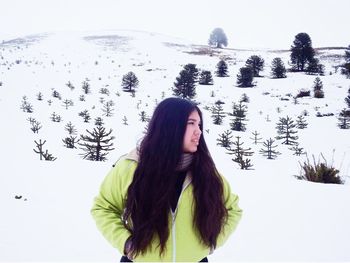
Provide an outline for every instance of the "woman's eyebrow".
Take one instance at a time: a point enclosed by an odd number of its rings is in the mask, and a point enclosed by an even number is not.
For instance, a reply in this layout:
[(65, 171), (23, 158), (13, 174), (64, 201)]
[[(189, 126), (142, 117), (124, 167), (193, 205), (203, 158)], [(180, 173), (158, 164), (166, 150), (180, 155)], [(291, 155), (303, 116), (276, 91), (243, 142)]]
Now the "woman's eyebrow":
[(188, 121), (192, 121), (201, 123), (201, 121), (196, 119), (190, 118), (189, 117)]

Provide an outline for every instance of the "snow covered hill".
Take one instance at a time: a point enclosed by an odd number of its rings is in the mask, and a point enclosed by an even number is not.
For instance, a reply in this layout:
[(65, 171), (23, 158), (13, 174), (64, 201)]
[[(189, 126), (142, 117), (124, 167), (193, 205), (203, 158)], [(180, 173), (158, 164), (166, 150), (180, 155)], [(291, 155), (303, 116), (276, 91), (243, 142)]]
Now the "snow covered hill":
[[(316, 76), (302, 73), (287, 73), (287, 79), (273, 79), (269, 76), (272, 58), (280, 57), (288, 68), (289, 50), (260, 50), (210, 49), (206, 46), (194, 45), (183, 39), (140, 31), (102, 31), (78, 33), (50, 33), (21, 38), (0, 44), (0, 134), (1, 142), (0, 205), (3, 210), (0, 221), (0, 261), (118, 261), (121, 255), (106, 242), (97, 230), (89, 213), (92, 202), (105, 175), (119, 156), (131, 150), (142, 137), (146, 124), (140, 121), (141, 110), (150, 116), (156, 104), (164, 98), (172, 95), (173, 83), (185, 64), (194, 63), (199, 69), (211, 71), (214, 77), (214, 86), (196, 85), (196, 99), (204, 114), (204, 135), (219, 169), (231, 184), (233, 191), (239, 195), (244, 214), (238, 229), (224, 246), (208, 257), (211, 261), (350, 261), (350, 208), (349, 174), (350, 164), (350, 129), (340, 129), (337, 125), (339, 112), (346, 107), (344, 100), (350, 87), (350, 81), (336, 70), (336, 66), (343, 62), (344, 49), (317, 49), (317, 56), (325, 67), (325, 76), (320, 76), (326, 98), (303, 97), (295, 104), (293, 98), (301, 89), (312, 89)], [(322, 153), (329, 164), (339, 170), (346, 184), (336, 185), (313, 183), (295, 179), (300, 172), (300, 164), (306, 160), (306, 155), (295, 156), (288, 146), (276, 141), (280, 155), (273, 161), (259, 154), (262, 144), (255, 145), (251, 138), (254, 131), (259, 132), (264, 141), (277, 136), (276, 125), (280, 118), (289, 116), (294, 120), (305, 111), (308, 128), (298, 131), (298, 141), (311, 159), (314, 154), (317, 161)], [(213, 125), (210, 109), (218, 99), (222, 101), (225, 112), (232, 112), (232, 102), (237, 103), (244, 93), (248, 96), (247, 130), (243, 132), (234, 131), (233, 136), (240, 136), (245, 148), (252, 148), (254, 154), (250, 158), (253, 165), (252, 170), (241, 170), (224, 148), (217, 145), (218, 136), (230, 128), (231, 116), (226, 116), (222, 125)], [(114, 148), (105, 162), (92, 162), (81, 158), (82, 150), (65, 148), (62, 140), (69, 135), (64, 128), (69, 121), (77, 128), (77, 137), (94, 128), (94, 119), (101, 116), (107, 130), (112, 129)], [(260, 55), (265, 61), (265, 68), (251, 89), (236, 87), (236, 75), (251, 55)], [(139, 80), (139, 86), (134, 96), (121, 90), (122, 77), (131, 70)], [(34, 150), (39, 140), (46, 141), (42, 147), (55, 157), (55, 161), (40, 161)], [(215, 76), (216, 65), (222, 57), (228, 62), (229, 77), (221, 78)], [(114, 101), (113, 117), (103, 116), (103, 105), (108, 101)], [(29, 118), (35, 118), (42, 126), (38, 133), (32, 133)], [(24, 95), (33, 108), (32, 114), (21, 110)], [(92, 119), (86, 124), (78, 113), (87, 110)], [(91, 93), (83, 95), (82, 85), (85, 81), (90, 85)], [(62, 117), (60, 122), (52, 122), (53, 113)], [(333, 112), (334, 116), (316, 117), (317, 111), (325, 115)], [(71, 100), (74, 104), (65, 108), (64, 100)], [(55, 90), (61, 99), (51, 96)], [(41, 92), (43, 100), (36, 99)], [(66, 86), (70, 82), (74, 88)]]

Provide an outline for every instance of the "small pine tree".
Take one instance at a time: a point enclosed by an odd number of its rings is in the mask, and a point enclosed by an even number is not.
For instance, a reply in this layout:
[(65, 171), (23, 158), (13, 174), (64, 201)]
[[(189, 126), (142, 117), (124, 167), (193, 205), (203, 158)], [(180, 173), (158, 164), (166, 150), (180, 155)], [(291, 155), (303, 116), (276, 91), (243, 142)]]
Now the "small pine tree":
[(212, 115), (211, 116), (213, 120), (213, 123), (217, 125), (221, 125), (225, 116), (221, 103), (215, 103), (211, 110)]
[(349, 129), (350, 127), (350, 118), (348, 115), (347, 117), (346, 111), (344, 108), (339, 115), (338, 119), (339, 123), (338, 121), (338, 127), (342, 129)]
[(101, 126), (98, 126), (92, 130), (94, 131), (85, 130), (89, 135), (80, 135), (80, 140), (84, 142), (78, 143), (81, 147), (84, 152), (81, 156), (85, 159), (93, 161), (104, 161), (108, 159), (106, 157), (110, 151), (114, 150), (114, 148), (110, 148), (114, 145), (111, 141), (116, 138), (114, 136), (110, 136), (112, 132), (111, 128), (109, 132), (106, 132), (105, 128)]
[(75, 146), (80, 140), (75, 136), (71, 136), (67, 137), (63, 139), (62, 138), (62, 142), (63, 142), (65, 147), (68, 148), (72, 149), (76, 149), (76, 146)]
[(245, 67), (246, 66), (251, 68), (253, 72), (253, 76), (256, 77), (260, 77), (259, 72), (263, 70), (264, 66), (264, 59), (257, 55), (252, 55), (247, 59)]
[(248, 158), (243, 158), (247, 156), (252, 156), (254, 152), (251, 151), (251, 148), (249, 148), (245, 149), (241, 146), (245, 143), (241, 142), (240, 143), (240, 138), (238, 135), (236, 141), (232, 143), (234, 147), (235, 148), (227, 148), (228, 152), (229, 150), (228, 154), (232, 155), (236, 155), (234, 159), (231, 159), (235, 162), (239, 163), (241, 169), (245, 169), (246, 170), (252, 167), (253, 166)]
[(216, 73), (215, 71), (217, 77), (226, 77), (230, 76), (228, 74), (228, 67), (227, 63), (223, 60), (221, 60), (217, 63), (216, 68), (217, 68)]
[(136, 77), (135, 73), (131, 72), (129, 72), (123, 76), (122, 81), (122, 85), (123, 91), (130, 92), (135, 91), (139, 84), (138, 78)]
[(282, 60), (282, 59), (277, 57), (272, 60), (271, 73), (272, 77), (275, 78), (286, 78), (286, 69)]
[(235, 117), (230, 124), (232, 130), (239, 131), (245, 131), (246, 129), (246, 124), (244, 123), (246, 120), (247, 106), (241, 101), (237, 104), (233, 103), (233, 112), (228, 114), (230, 115), (234, 117)]
[(189, 64), (185, 65), (183, 70), (178, 74), (180, 75), (176, 78), (176, 82), (174, 82), (173, 93), (176, 96), (186, 99), (191, 99), (195, 97), (196, 96), (195, 85), (197, 81), (198, 75), (198, 69), (197, 69), (195, 64)]
[(272, 144), (276, 141), (271, 138), (268, 140), (267, 140), (263, 143), (263, 147), (265, 147), (266, 148), (261, 148), (259, 152), (264, 156), (266, 156), (268, 160), (269, 159), (273, 159), (277, 158), (278, 155), (281, 154), (281, 153), (275, 150), (274, 149), (278, 146)]
[(303, 115), (299, 115), (298, 117), (297, 115), (296, 127), (299, 129), (303, 129), (307, 128), (308, 124), (305, 119)]
[(345, 102), (348, 108), (350, 108), (350, 87), (348, 91), (348, 95), (345, 99)]
[(85, 110), (81, 112), (80, 111), (79, 116), (81, 116), (83, 118), (85, 123), (88, 123), (91, 118), (90, 114), (89, 114), (88, 110)]
[(201, 72), (199, 79), (199, 84), (204, 85), (213, 85), (213, 80), (212, 75), (210, 71), (205, 70)]
[(95, 117), (95, 125), (98, 126), (103, 126), (104, 124), (103, 119), (101, 117), (97, 117), (96, 119)]
[(113, 107), (115, 104), (113, 100), (110, 100), (103, 104), (103, 109), (102, 107), (103, 115), (107, 117), (112, 117), (113, 115), (114, 108)]
[(263, 139), (262, 138), (258, 136), (260, 135), (257, 131), (253, 131), (255, 132), (252, 132), (252, 135), (255, 137), (249, 139), (252, 139), (254, 144), (257, 145), (257, 144), (261, 142), (259, 141)]
[(314, 91), (314, 97), (317, 98), (324, 98), (323, 85), (323, 84), (320, 78), (318, 77), (316, 77), (314, 81), (313, 89)]
[(82, 86), (82, 87), (84, 94), (88, 94), (91, 93), (91, 90), (89, 82), (87, 80), (83, 81)]
[(128, 125), (127, 121), (128, 121), (127, 117), (125, 115), (122, 120), (124, 125)]
[(277, 128), (277, 133), (280, 135), (276, 136), (277, 141), (278, 140), (283, 140), (282, 144), (290, 145), (297, 144), (296, 139), (297, 141), (298, 137), (299, 136), (293, 135), (297, 133), (297, 131), (293, 130), (296, 126), (296, 125), (292, 119), (288, 116), (285, 118), (280, 118), (276, 128)]
[(300, 147), (299, 148), (299, 143), (297, 143), (290, 148), (289, 149), (293, 151), (294, 151), (293, 155), (299, 156), (303, 154), (306, 154), (306, 152), (304, 152), (304, 149)]
[(149, 118), (147, 116), (145, 111), (141, 111), (139, 115), (140, 116), (140, 120), (141, 122), (145, 122), (149, 120)]
[(74, 104), (72, 100), (65, 99), (63, 102), (63, 105), (67, 110), (69, 106), (73, 106)]
[(223, 132), (225, 133), (220, 134), (218, 139), (216, 140), (218, 141), (217, 145), (218, 145), (225, 148), (230, 148), (232, 144), (233, 143), (231, 139), (232, 139), (233, 135), (232, 136), (232, 132), (231, 130), (227, 130), (225, 131)]
[(71, 123), (73, 122), (68, 122), (65, 127), (65, 130), (68, 131), (69, 135), (76, 135), (77, 131), (75, 128), (75, 126)]
[(37, 95), (37, 100), (42, 101), (43, 99), (43, 95), (40, 91)]
[(253, 70), (249, 67), (242, 67), (241, 69), (240, 67), (240, 72), (241, 73), (237, 74), (237, 85), (240, 87), (251, 87), (253, 86), (252, 82), (253, 82), (254, 75), (253, 74)]
[(43, 157), (45, 161), (54, 161), (58, 158), (52, 156), (52, 154), (48, 153), (48, 151), (47, 149), (44, 153), (43, 146), (46, 142), (46, 139), (43, 143), (40, 138), (39, 142), (35, 141), (34, 141), (36, 145), (37, 149), (38, 150), (33, 149), (34, 152), (40, 155), (40, 159), (41, 161)]

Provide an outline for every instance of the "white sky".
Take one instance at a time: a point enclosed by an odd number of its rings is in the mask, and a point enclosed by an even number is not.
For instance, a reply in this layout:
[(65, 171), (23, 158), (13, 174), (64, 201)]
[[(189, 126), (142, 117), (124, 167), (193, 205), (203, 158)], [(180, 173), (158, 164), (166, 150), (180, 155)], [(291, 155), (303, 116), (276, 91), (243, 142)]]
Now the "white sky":
[(227, 35), (230, 47), (248, 48), (252, 47), (275, 48), (289, 48), (297, 33), (304, 32), (309, 34), (313, 42), (313, 47), (324, 46), (348, 46), (350, 42), (350, 36), (347, 17), (350, 6), (350, 0), (246, 0), (242, 1), (226, 0), (125, 0), (0, 0), (1, 11), (0, 22), (0, 40), (21, 36), (27, 34), (61, 30), (131, 29), (163, 33), (168, 35), (181, 37), (194, 41), (206, 44), (211, 31), (216, 27), (221, 27)]

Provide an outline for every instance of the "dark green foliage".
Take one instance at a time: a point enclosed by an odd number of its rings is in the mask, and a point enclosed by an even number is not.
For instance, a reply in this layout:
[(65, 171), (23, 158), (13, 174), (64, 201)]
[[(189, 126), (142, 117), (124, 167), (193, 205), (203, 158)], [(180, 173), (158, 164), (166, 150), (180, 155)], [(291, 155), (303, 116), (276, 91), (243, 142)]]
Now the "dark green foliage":
[(348, 91), (348, 95), (345, 99), (345, 101), (347, 105), (348, 108), (350, 108), (350, 88)]
[(82, 87), (84, 94), (88, 94), (91, 93), (90, 83), (89, 85), (88, 81), (85, 80), (84, 82), (83, 80)]
[(324, 75), (324, 65), (320, 64), (318, 59), (316, 58), (314, 58), (310, 60), (307, 65), (306, 70), (305, 70), (307, 74), (315, 74)]
[(210, 35), (208, 42), (208, 43), (210, 46), (214, 46), (218, 48), (222, 48), (222, 46), (224, 46), (226, 47), (228, 43), (226, 35), (223, 30), (224, 29), (219, 28), (215, 28)]
[(211, 116), (213, 120), (213, 123), (217, 125), (221, 125), (223, 121), (224, 116), (225, 118), (225, 112), (224, 114), (223, 108), (221, 104), (222, 103), (215, 103), (211, 110), (212, 115)]
[(271, 73), (272, 77), (275, 78), (286, 78), (286, 69), (282, 60), (282, 59), (277, 57), (272, 60)]
[(340, 113), (338, 119), (339, 123), (338, 121), (338, 127), (342, 129), (349, 129), (350, 127), (350, 111), (345, 109), (343, 109)]
[(217, 145), (218, 145), (225, 148), (230, 148), (232, 144), (233, 143), (231, 139), (232, 139), (233, 135), (232, 136), (232, 132), (231, 130), (227, 130), (225, 131), (223, 132), (225, 133), (220, 134), (218, 139), (216, 140), (218, 141)]
[(247, 107), (241, 100), (238, 104), (234, 103), (233, 106), (233, 112), (231, 113), (229, 113), (229, 115), (235, 117), (230, 124), (232, 130), (239, 131), (245, 131), (246, 129), (246, 124), (244, 123), (246, 120)]
[(345, 52), (345, 59), (347, 63), (350, 63), (350, 44)]
[(252, 83), (254, 75), (253, 74), (253, 70), (249, 67), (242, 67), (241, 69), (240, 67), (240, 72), (237, 76), (237, 85), (240, 87), (252, 87), (253, 85)]
[(199, 79), (199, 84), (204, 85), (213, 85), (213, 80), (212, 75), (210, 71), (205, 70), (201, 72)]
[(276, 136), (276, 139), (281, 140), (283, 140), (282, 144), (290, 145), (297, 144), (296, 140), (298, 139), (298, 136), (294, 135), (295, 134), (298, 132), (293, 129), (296, 127), (296, 123), (295, 125), (294, 122), (288, 115), (286, 118), (280, 118), (276, 128), (277, 128), (277, 133), (280, 135)]
[(98, 126), (103, 126), (104, 124), (103, 119), (101, 117), (97, 117), (96, 119), (95, 117), (95, 125)]
[(312, 165), (307, 157), (307, 161), (303, 163), (304, 164), (299, 163), (301, 167), (301, 171), (299, 176), (295, 176), (299, 179), (314, 182), (336, 184), (341, 184), (345, 183), (343, 181), (338, 174), (339, 174), (339, 170), (338, 170), (333, 167), (328, 165), (326, 160), (322, 154), (321, 155), (324, 161), (325, 162), (320, 162), (320, 160), (318, 160), (317, 164), (313, 155), (313, 163)]
[(293, 44), (291, 47), (291, 62), (293, 66), (293, 69), (299, 71), (304, 71), (307, 63), (312, 61), (314, 58), (315, 52), (313, 48), (312, 47), (312, 42), (310, 36), (306, 33), (300, 33), (295, 36), (295, 41), (294, 39)]
[(89, 114), (88, 110), (83, 110), (85, 111), (79, 112), (81, 113), (77, 114), (83, 118), (85, 123), (88, 123), (91, 118), (90, 114)]
[(228, 67), (227, 63), (223, 60), (221, 60), (217, 63), (216, 68), (217, 68), (216, 73), (215, 71), (217, 77), (226, 77), (230, 76), (228, 74)]
[(251, 151), (251, 148), (249, 148), (245, 149), (241, 146), (245, 143), (241, 142), (240, 143), (240, 138), (238, 135), (236, 141), (232, 143), (234, 147), (235, 148), (227, 148), (228, 152), (229, 150), (228, 154), (236, 156), (232, 159), (233, 161), (239, 163), (241, 169), (245, 169), (245, 170), (249, 169), (253, 166), (250, 162), (250, 159), (244, 157), (248, 156), (252, 156), (254, 152)]
[(80, 141), (79, 138), (78, 140), (76, 136), (70, 136), (68, 137), (67, 137), (63, 139), (62, 140), (64, 144), (65, 147), (73, 149), (77, 147), (74, 145)]
[(289, 149), (293, 151), (294, 151), (293, 155), (300, 156), (302, 154), (307, 154), (305, 153), (303, 148), (299, 147), (299, 143), (298, 143), (294, 145), (290, 148)]
[(317, 98), (324, 98), (323, 85), (323, 84), (320, 78), (319, 77), (315, 77), (317, 78), (314, 81), (313, 90), (314, 88), (314, 97)]
[(71, 122), (68, 122), (65, 127), (65, 130), (68, 131), (69, 135), (75, 135), (77, 131), (74, 126)]
[(137, 87), (138, 87), (139, 83), (138, 79), (134, 73), (130, 71), (130, 72), (126, 73), (128, 74), (123, 75), (122, 81), (122, 85), (123, 91), (128, 92), (134, 92)]
[(259, 72), (263, 70), (264, 66), (264, 58), (263, 60), (260, 56), (254, 55), (252, 55), (247, 59), (245, 67), (246, 66), (251, 68), (253, 72), (253, 76), (255, 77), (259, 77)]
[(185, 65), (183, 70), (182, 70), (174, 83), (173, 92), (174, 95), (185, 99), (191, 99), (195, 97), (196, 96), (195, 85), (196, 84), (199, 72), (195, 64), (188, 64), (186, 65)]
[(347, 77), (348, 78), (350, 78), (350, 62), (348, 63), (343, 64), (341, 69), (341, 73)]
[(306, 121), (304, 116), (302, 115), (300, 115), (297, 117), (296, 126), (299, 129), (303, 129), (307, 128), (308, 125)]
[(106, 155), (111, 151), (115, 149), (110, 147), (114, 146), (111, 141), (116, 137), (109, 135), (113, 132), (111, 128), (109, 132), (106, 132), (105, 128), (101, 126), (96, 126), (93, 131), (85, 130), (89, 135), (80, 135), (80, 139), (84, 143), (78, 143), (81, 147), (84, 152), (81, 156), (85, 159), (93, 161), (103, 161), (107, 160)]
[(267, 140), (263, 143), (263, 147), (265, 147), (266, 148), (261, 148), (259, 152), (262, 154), (262, 155), (267, 157), (267, 159), (274, 159), (281, 153), (275, 150), (274, 149), (278, 146), (272, 144), (276, 141), (271, 138), (268, 140)]
[(263, 138), (259, 137), (260, 134), (256, 131), (255, 131), (251, 133), (253, 134), (252, 135), (255, 137), (249, 139), (252, 139), (254, 144), (256, 145), (261, 142), (259, 141)]

